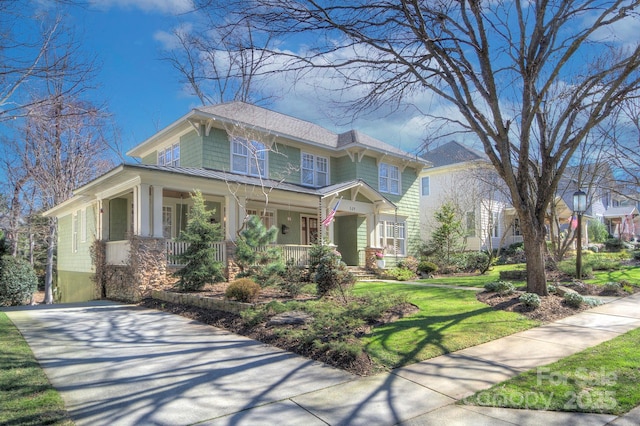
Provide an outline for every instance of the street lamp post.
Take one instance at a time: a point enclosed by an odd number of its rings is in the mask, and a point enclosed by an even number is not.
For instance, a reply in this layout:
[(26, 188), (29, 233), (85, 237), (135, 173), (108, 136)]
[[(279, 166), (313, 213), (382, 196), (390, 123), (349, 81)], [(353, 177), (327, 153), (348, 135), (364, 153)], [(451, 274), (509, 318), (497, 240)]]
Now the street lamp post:
[(573, 195), (573, 201), (574, 211), (577, 216), (577, 245), (576, 268), (576, 277), (578, 280), (581, 279), (582, 267), (582, 215), (586, 210), (587, 194), (581, 190), (577, 190)]

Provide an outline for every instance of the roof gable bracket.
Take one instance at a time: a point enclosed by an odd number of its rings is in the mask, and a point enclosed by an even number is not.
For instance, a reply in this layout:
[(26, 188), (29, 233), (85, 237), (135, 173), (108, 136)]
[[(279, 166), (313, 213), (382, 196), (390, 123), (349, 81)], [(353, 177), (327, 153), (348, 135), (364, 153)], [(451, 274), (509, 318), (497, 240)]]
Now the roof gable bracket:
[(357, 162), (361, 162), (362, 158), (363, 158), (366, 151), (366, 149), (355, 150), (348, 149), (346, 151), (352, 162), (355, 162), (357, 156)]
[(198, 135), (198, 136), (202, 136), (201, 133), (201, 129), (200, 124), (201, 124), (199, 120), (194, 120), (190, 118), (187, 121), (190, 123), (195, 130)]
[(205, 136), (209, 136), (211, 128), (213, 127), (214, 119), (211, 119), (207, 120), (205, 131)]
[(383, 154), (381, 157), (377, 158), (376, 159), (376, 166), (380, 166), (380, 163), (384, 162), (385, 157), (387, 157), (387, 154)]
[(361, 185), (359, 185), (356, 187), (351, 189), (351, 201), (355, 201), (360, 191)]

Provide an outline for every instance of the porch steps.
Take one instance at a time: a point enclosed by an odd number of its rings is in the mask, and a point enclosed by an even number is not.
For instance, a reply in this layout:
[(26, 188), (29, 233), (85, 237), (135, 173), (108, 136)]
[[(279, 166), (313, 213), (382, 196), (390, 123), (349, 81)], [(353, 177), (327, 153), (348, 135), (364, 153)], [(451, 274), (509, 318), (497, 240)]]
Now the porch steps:
[(377, 276), (371, 271), (359, 266), (349, 266), (347, 267), (351, 273), (355, 275), (357, 281), (364, 280), (372, 280), (377, 278)]

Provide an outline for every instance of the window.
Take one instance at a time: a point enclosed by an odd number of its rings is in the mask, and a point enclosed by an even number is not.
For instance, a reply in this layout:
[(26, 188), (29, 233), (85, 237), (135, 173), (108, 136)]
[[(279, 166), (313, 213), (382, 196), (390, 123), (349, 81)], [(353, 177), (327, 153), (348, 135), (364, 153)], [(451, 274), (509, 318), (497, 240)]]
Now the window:
[(379, 191), (394, 194), (399, 194), (399, 168), (395, 166), (385, 163), (380, 163), (379, 168)]
[(385, 254), (390, 255), (405, 255), (406, 251), (405, 242), (405, 222), (380, 221), (378, 225), (379, 236), (380, 238), (379, 245), (385, 249)]
[(490, 214), (489, 221), (489, 225), (491, 232), (491, 236), (494, 237), (499, 237), (499, 213), (497, 212), (493, 212), (493, 211), (488, 214)]
[(266, 211), (262, 210), (258, 211), (257, 209), (247, 209), (246, 211), (247, 215), (258, 216), (266, 228), (269, 229), (275, 224), (274, 211)]
[(78, 246), (79, 216), (79, 212), (77, 211), (72, 214), (72, 235), (71, 248), (74, 253), (78, 251)]
[(468, 211), (470, 212), (466, 212), (466, 236), (469, 237), (475, 237), (476, 235), (476, 226), (475, 211)]
[(266, 177), (266, 148), (264, 144), (256, 141), (249, 141), (235, 137), (232, 142), (232, 171), (238, 173), (244, 174), (252, 176)]
[(80, 242), (84, 243), (85, 242), (87, 241), (87, 222), (86, 207), (85, 209), (81, 210), (80, 223)]
[(173, 211), (172, 207), (168, 206), (162, 206), (162, 215), (163, 237), (166, 239), (172, 239), (173, 219)]
[(165, 149), (158, 151), (158, 165), (163, 166), (180, 166), (180, 145), (181, 144), (177, 143), (170, 146)]
[(302, 162), (301, 166), (302, 174), (302, 184), (304, 185), (317, 186), (315, 187), (326, 186), (328, 183), (328, 159), (325, 157), (321, 157), (306, 153), (302, 153)]
[(520, 221), (517, 217), (513, 219), (513, 236), (521, 236)]
[(421, 192), (422, 196), (429, 196), (430, 194), (430, 177), (422, 177), (421, 182)]

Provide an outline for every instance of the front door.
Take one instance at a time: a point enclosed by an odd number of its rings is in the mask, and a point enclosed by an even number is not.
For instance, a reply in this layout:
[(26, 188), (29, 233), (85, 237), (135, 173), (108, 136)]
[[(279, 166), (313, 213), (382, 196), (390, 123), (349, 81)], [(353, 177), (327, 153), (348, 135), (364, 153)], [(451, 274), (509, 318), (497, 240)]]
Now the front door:
[(317, 217), (307, 216), (301, 216), (301, 243), (304, 245), (311, 245), (316, 243), (318, 238), (318, 221)]

